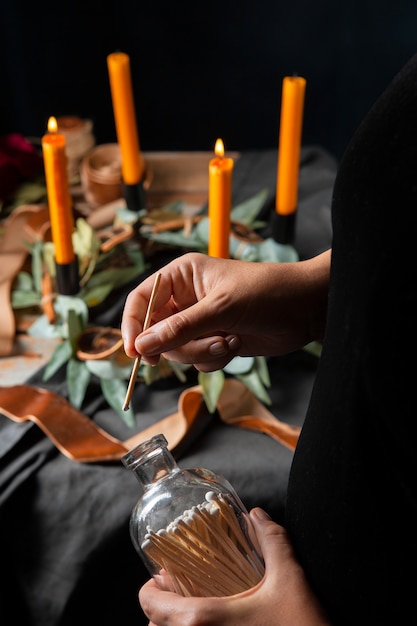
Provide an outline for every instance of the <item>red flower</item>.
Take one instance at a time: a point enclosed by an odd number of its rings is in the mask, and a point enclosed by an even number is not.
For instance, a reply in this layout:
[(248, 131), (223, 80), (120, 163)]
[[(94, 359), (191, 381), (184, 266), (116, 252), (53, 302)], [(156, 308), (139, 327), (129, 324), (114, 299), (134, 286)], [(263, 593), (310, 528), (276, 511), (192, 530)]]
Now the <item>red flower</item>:
[(25, 180), (30, 179), (41, 173), (43, 166), (43, 161), (42, 157), (36, 150), (24, 137), (17, 133), (13, 133), (0, 137), (0, 200), (5, 200), (15, 191), (19, 184)]

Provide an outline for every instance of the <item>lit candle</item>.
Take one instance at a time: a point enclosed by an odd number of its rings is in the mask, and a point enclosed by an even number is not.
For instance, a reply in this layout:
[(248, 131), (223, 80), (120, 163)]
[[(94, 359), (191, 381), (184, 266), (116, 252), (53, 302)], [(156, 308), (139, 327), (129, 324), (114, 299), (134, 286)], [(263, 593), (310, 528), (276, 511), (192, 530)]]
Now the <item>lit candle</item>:
[(230, 216), (232, 201), (232, 175), (234, 164), (233, 159), (224, 157), (224, 146), (221, 139), (217, 139), (215, 146), (215, 151), (216, 157), (210, 160), (209, 167), (209, 195), (208, 202), (209, 234), (208, 255), (220, 258), (230, 258), (229, 242), (230, 234)]
[(140, 150), (132, 86), (131, 82), (130, 59), (126, 53), (116, 52), (108, 55), (107, 60), (113, 109), (115, 121), (117, 138), (121, 154), (122, 181), (127, 185), (136, 185), (142, 180), (144, 169), (144, 160)]
[(75, 263), (75, 256), (72, 241), (72, 234), (74, 227), (74, 222), (68, 184), (67, 169), (67, 159), (65, 149), (65, 136), (57, 132), (57, 119), (51, 116), (48, 121), (48, 133), (42, 137), (42, 146), (49, 212), (52, 240), (54, 244), (56, 264), (65, 265)]
[(276, 212), (280, 215), (290, 215), (296, 212), (298, 200), (298, 186), (302, 128), (304, 101), (306, 82), (304, 78), (296, 76), (290, 76), (283, 79), (280, 121), (277, 180), (276, 187)]

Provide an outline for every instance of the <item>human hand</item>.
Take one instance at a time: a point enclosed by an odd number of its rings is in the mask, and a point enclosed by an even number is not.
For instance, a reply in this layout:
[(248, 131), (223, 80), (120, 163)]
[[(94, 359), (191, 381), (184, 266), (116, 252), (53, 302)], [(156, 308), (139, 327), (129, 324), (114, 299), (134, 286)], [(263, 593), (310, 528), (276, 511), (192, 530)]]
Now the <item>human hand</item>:
[(139, 592), (139, 600), (142, 608), (149, 620), (149, 626), (180, 626), (198, 624), (209, 626), (235, 626), (295, 626), (330, 626), (323, 609), (314, 595), (299, 564), (296, 560), (290, 540), (284, 528), (274, 523), (262, 509), (256, 508), (250, 514), (265, 563), (265, 575), (261, 582), (253, 588), (236, 595), (218, 598), (184, 597), (166, 589), (161, 589), (155, 579), (148, 581)]
[(132, 358), (141, 355), (149, 364), (156, 364), (161, 354), (170, 360), (191, 364), (201, 371), (212, 371), (223, 368), (234, 356), (279, 355), (298, 349), (313, 339), (314, 316), (323, 316), (327, 299), (328, 260), (312, 260), (303, 262), (276, 264), (217, 259), (198, 253), (190, 253), (177, 258), (160, 270), (161, 278), (150, 328), (142, 333), (146, 311), (155, 276), (150, 276), (127, 296), (121, 326), (126, 354)]

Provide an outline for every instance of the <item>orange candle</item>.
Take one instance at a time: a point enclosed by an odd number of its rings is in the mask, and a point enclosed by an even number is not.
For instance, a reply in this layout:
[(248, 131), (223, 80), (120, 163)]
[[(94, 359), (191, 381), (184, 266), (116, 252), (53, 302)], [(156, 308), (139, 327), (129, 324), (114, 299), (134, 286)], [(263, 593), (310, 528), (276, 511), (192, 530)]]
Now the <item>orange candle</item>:
[(224, 146), (221, 139), (217, 139), (215, 146), (215, 151), (216, 157), (210, 160), (209, 167), (209, 195), (208, 202), (209, 234), (208, 255), (220, 258), (230, 258), (230, 253), (229, 239), (230, 237), (230, 214), (232, 206), (232, 175), (234, 164), (233, 159), (224, 157)]
[(140, 149), (131, 79), (130, 64), (130, 59), (127, 54), (119, 52), (108, 55), (107, 60), (113, 109), (115, 121), (117, 138), (121, 153), (121, 165), (123, 182), (127, 185), (135, 185), (142, 180), (144, 169), (144, 159)]
[(291, 76), (283, 78), (280, 123), (276, 196), (276, 212), (280, 215), (290, 215), (296, 211), (298, 200), (298, 185), (302, 127), (306, 79), (296, 76)]
[(52, 239), (55, 249), (55, 261), (60, 264), (67, 264), (75, 262), (75, 256), (72, 241), (72, 234), (74, 227), (74, 222), (67, 175), (67, 159), (65, 149), (66, 144), (65, 137), (57, 132), (57, 125), (56, 118), (50, 117), (48, 121), (48, 133), (42, 137), (42, 146), (47, 192)]

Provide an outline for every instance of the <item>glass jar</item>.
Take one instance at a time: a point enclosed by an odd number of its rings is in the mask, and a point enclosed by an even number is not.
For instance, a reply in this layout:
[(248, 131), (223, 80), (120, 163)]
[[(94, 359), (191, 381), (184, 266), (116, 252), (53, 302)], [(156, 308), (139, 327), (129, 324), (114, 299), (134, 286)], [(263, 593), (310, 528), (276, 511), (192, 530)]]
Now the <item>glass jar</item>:
[(263, 561), (255, 547), (254, 533), (248, 513), (233, 487), (225, 478), (206, 469), (181, 469), (168, 449), (166, 438), (161, 434), (153, 437), (127, 453), (122, 459), (123, 464), (134, 473), (141, 486), (141, 495), (130, 516), (130, 534), (134, 546), (152, 577), (163, 577), (163, 587), (171, 589), (184, 596), (224, 596), (239, 593), (255, 585), (262, 579), (264, 572)]

